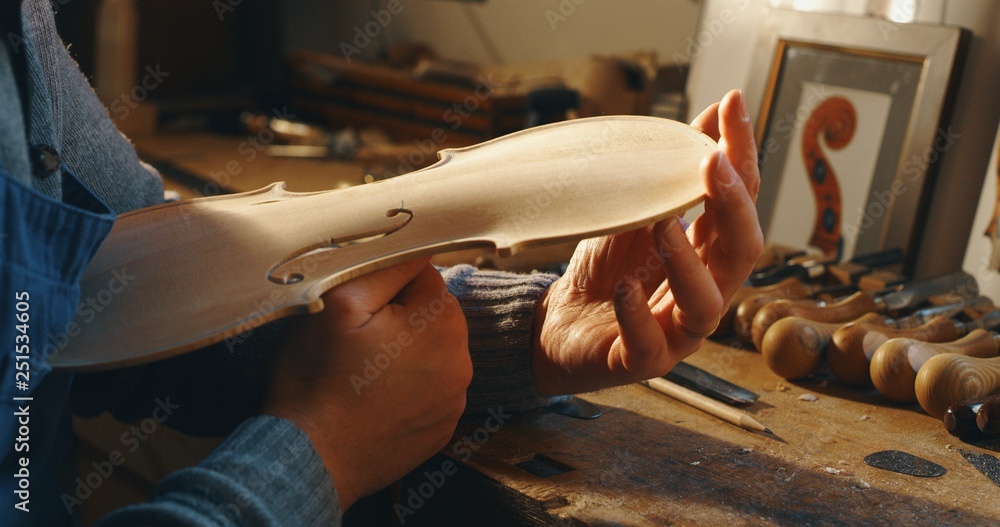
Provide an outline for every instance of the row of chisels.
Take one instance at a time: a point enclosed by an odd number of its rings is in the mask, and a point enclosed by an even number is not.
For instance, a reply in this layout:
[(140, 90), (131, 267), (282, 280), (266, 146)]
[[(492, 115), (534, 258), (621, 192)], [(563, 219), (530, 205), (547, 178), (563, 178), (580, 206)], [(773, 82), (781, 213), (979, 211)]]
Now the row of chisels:
[(747, 343), (752, 343), (770, 369), (785, 379), (799, 379), (815, 374), (825, 366), (841, 383), (862, 387), (874, 386), (885, 398), (901, 402), (917, 401), (927, 413), (942, 419), (951, 404), (985, 397), (1000, 391), (1000, 321), (1000, 311), (988, 297), (981, 296), (974, 276), (959, 272), (919, 281), (873, 279), (866, 286), (861, 280), (873, 274), (884, 277), (896, 275), (890, 271), (877, 272), (877, 267), (897, 262), (898, 252), (881, 253), (838, 264), (816, 257), (786, 253), (775, 259), (773, 250), (765, 253), (764, 259), (772, 259), (751, 275), (751, 279), (736, 297), (717, 335), (731, 334)]

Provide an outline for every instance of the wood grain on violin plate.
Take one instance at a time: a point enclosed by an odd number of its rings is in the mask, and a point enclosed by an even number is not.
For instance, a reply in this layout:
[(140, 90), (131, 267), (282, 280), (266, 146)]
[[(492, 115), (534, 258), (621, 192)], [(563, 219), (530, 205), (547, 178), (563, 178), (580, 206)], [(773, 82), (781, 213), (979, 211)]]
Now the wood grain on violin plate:
[(139, 210), (122, 215), (84, 273), (76, 319), (66, 330), (65, 348), (55, 350), (49, 361), (56, 368), (88, 370), (134, 365), (190, 351), (232, 337), (280, 317), (323, 310), (322, 294), (336, 285), (364, 273), (416, 257), (468, 248), (493, 248), (502, 257), (527, 247), (569, 241), (636, 228), (681, 212), (703, 200), (705, 190), (697, 169), (702, 159), (717, 147), (714, 141), (686, 124), (651, 117), (612, 116), (574, 120), (525, 130), (467, 148), (441, 151), (439, 163), (422, 170), (378, 183), (324, 192), (288, 193), (280, 183), (254, 192), (184, 201)]

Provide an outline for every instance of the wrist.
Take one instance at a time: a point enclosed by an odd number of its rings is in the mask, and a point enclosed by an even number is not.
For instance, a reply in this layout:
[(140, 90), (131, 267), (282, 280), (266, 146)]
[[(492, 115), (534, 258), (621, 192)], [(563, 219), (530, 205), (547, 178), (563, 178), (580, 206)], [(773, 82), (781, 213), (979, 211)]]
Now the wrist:
[(558, 279), (544, 291), (535, 307), (532, 335), (532, 371), (536, 390), (541, 397), (551, 397), (568, 393), (558, 381), (562, 376), (560, 369), (555, 363), (550, 354), (555, 351), (545, 347), (545, 324), (549, 313), (548, 309), (552, 298), (553, 289), (557, 287)]
[(264, 408), (263, 413), (289, 421), (304, 434), (319, 457), (323, 465), (333, 482), (341, 511), (345, 511), (362, 497), (353, 484), (358, 480), (349, 475), (350, 471), (339, 463), (340, 459), (339, 450), (331, 439), (329, 427), (320, 426), (310, 413), (274, 404), (270, 404)]

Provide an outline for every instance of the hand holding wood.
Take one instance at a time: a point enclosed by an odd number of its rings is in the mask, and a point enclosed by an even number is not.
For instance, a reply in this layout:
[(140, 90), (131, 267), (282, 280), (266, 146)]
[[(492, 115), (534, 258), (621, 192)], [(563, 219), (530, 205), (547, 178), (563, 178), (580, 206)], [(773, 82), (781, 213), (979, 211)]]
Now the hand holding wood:
[(440, 163), (426, 169), (379, 183), (334, 191), (301, 194), (287, 193), (278, 184), (256, 192), (167, 204), (122, 215), (84, 274), (81, 298), (106, 299), (100, 311), (80, 314), (69, 330), (69, 345), (49, 358), (55, 368), (95, 369), (137, 364), (182, 353), (222, 340), (280, 317), (323, 309), (322, 293), (360, 274), (418, 257), (463, 248), (492, 247), (505, 256), (525, 247), (635, 229), (685, 210), (702, 199), (706, 188), (698, 176), (699, 163), (717, 147), (711, 138), (684, 124), (648, 117), (625, 116), (582, 119), (527, 130), (464, 149), (442, 151)]
[(670, 219), (649, 227), (581, 242), (564, 275), (551, 286), (536, 309), (536, 347), (533, 364), (537, 388), (542, 395), (588, 391), (663, 375), (679, 361), (694, 352), (718, 324), (729, 300), (748, 276), (763, 244), (753, 199), (759, 184), (752, 130), (739, 92), (731, 92), (717, 108), (713, 106), (692, 123), (711, 137), (718, 138), (720, 151), (707, 156), (699, 168), (707, 194), (704, 213), (689, 226), (686, 235), (678, 221)]

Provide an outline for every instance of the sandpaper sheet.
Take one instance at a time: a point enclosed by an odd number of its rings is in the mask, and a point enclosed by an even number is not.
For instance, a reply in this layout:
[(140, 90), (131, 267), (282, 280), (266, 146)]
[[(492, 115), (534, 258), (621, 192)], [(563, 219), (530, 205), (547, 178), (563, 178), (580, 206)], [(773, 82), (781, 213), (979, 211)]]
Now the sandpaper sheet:
[(991, 455), (983, 453), (964, 450), (959, 450), (962, 456), (971, 464), (1000, 487), (1000, 459)]

